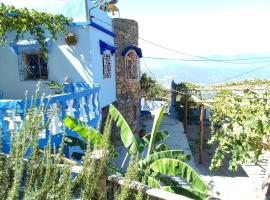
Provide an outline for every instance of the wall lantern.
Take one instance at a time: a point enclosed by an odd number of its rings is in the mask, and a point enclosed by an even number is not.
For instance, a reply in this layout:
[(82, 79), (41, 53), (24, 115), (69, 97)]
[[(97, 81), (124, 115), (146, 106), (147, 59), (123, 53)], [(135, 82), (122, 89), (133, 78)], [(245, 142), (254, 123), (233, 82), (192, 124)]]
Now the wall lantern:
[(68, 44), (70, 46), (75, 46), (77, 43), (77, 37), (75, 33), (71, 32), (70, 32), (66, 34), (65, 40), (66, 44)]

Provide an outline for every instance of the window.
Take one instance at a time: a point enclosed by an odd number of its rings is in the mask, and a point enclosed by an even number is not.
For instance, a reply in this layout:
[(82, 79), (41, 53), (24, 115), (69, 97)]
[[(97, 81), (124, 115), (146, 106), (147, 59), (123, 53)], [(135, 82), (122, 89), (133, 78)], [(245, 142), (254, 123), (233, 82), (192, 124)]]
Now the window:
[(136, 80), (138, 79), (138, 63), (139, 65), (137, 53), (133, 50), (129, 50), (131, 51), (128, 51), (125, 57), (125, 70), (126, 80), (131, 80), (129, 81)]
[[(18, 58), (18, 60), (19, 76), (21, 81), (28, 80), (48, 79), (48, 72), (47, 59), (45, 60), (41, 58), (40, 53), (40, 49), (41, 47), (38, 41), (34, 39), (28, 38), (29, 39), (25, 39), (17, 41), (12, 41), (10, 44), (10, 48), (12, 49), (13, 53), (17, 54)], [(52, 39), (50, 38), (46, 38), (45, 41), (47, 44), (48, 55), (50, 51), (52, 43)]]
[(112, 78), (111, 77), (112, 66), (111, 59), (111, 53), (106, 51), (104, 52), (103, 53), (103, 75), (104, 79)]
[(48, 79), (48, 74), (47, 63), (48, 62), (41, 58), (41, 57), (39, 53), (31, 53), (27, 54), (23, 54), (24, 70), (24, 80), (31, 80), (44, 79)]

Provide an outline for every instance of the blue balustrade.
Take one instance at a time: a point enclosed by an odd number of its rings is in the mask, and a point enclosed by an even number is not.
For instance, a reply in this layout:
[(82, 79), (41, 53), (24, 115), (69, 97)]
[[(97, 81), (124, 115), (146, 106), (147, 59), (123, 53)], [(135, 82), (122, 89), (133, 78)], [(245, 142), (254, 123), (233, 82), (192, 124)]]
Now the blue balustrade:
[[(47, 97), (42, 100), (39, 99), (35, 102), (38, 107), (42, 101), (46, 107), (44, 114), (44, 121), (45, 123), (49, 122), (45, 132), (38, 142), (38, 147), (44, 149), (48, 142), (49, 138), (51, 139), (51, 143), (54, 147), (58, 147), (61, 143), (64, 131), (69, 136), (78, 137), (77, 133), (73, 132), (64, 126), (63, 119), (68, 115), (75, 117), (85, 122), (90, 126), (96, 128), (100, 120), (101, 112), (99, 97), (99, 93), (100, 89), (99, 85), (82, 83), (70, 83), (64, 85), (64, 93), (59, 95), (54, 95), (50, 97)], [(11, 132), (16, 128), (19, 128), (23, 126), (25, 113), (23, 112), (28, 109), (32, 105), (31, 101), (17, 100), (0, 100), (0, 126), (2, 134), (2, 153), (9, 153), (10, 149), (10, 140)]]

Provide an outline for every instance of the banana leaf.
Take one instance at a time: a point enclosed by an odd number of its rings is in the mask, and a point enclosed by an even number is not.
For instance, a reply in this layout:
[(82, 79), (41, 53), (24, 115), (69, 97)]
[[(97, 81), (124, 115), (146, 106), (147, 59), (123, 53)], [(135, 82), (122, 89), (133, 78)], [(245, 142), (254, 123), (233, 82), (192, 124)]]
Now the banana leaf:
[(75, 146), (79, 146), (82, 150), (85, 150), (86, 148), (86, 142), (74, 137), (70, 136), (65, 136), (64, 141), (65, 144), (71, 147)]
[(182, 161), (170, 158), (165, 158), (157, 160), (150, 165), (148, 169), (148, 173), (152, 173), (150, 172), (152, 171), (156, 173), (168, 175), (173, 176), (177, 176), (183, 179), (192, 186), (192, 188), (197, 190), (202, 193), (206, 193), (207, 189), (207, 186), (197, 173), (188, 165)]
[(151, 154), (143, 160), (142, 159), (139, 163), (139, 166), (143, 169), (147, 169), (151, 164), (160, 159), (167, 158), (171, 158), (183, 161), (183, 162), (186, 161), (190, 160), (191, 156), (184, 153), (184, 151), (178, 150), (167, 150), (169, 151), (164, 151), (158, 152)]
[[(169, 135), (170, 134), (166, 131), (157, 131), (156, 136), (154, 143), (155, 144), (156, 144), (166, 139)], [(151, 134), (148, 134), (146, 135), (142, 138), (143, 140), (146, 144), (150, 144)]]
[(90, 143), (92, 146), (96, 146), (101, 143), (102, 137), (102, 135), (95, 130), (96, 129), (91, 128), (88, 124), (84, 122), (74, 118), (70, 116), (66, 116), (64, 120), (64, 124), (70, 129), (75, 132), (80, 136), (87, 142), (90, 141)]
[(171, 150), (166, 144), (162, 143), (158, 145), (154, 148), (153, 152), (154, 151), (155, 152), (166, 151)]
[(143, 150), (143, 148), (140, 148), (141, 144), (140, 140), (134, 136), (134, 135), (128, 124), (120, 112), (112, 105), (110, 105), (109, 109), (109, 113), (116, 124), (116, 125), (120, 130), (120, 136), (123, 144), (125, 148), (129, 148), (132, 153), (137, 153), (137, 152), (141, 153)]
[(193, 190), (190, 188), (186, 188), (178, 186), (164, 186), (162, 187), (161, 188), (161, 189), (169, 192), (175, 193), (180, 195), (185, 196), (192, 199), (197, 200), (202, 200), (207, 199), (206, 195), (205, 193), (201, 193), (195, 190)]
[(155, 188), (160, 189), (161, 187), (160, 183), (159, 182), (159, 181), (154, 178), (153, 178), (150, 176), (147, 177), (148, 181), (147, 179), (147, 185), (153, 188)]
[(163, 116), (164, 115), (165, 107), (163, 104), (159, 111), (157, 115), (155, 117), (151, 133), (151, 136), (149, 145), (147, 155), (147, 157), (152, 153), (155, 141), (155, 140), (157, 133), (158, 130)]

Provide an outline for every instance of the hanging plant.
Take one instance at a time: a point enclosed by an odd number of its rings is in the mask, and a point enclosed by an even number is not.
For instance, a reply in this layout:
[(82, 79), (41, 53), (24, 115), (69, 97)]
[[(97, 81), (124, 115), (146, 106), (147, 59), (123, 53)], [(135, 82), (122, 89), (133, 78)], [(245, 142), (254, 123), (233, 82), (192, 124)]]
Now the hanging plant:
[(77, 36), (74, 34), (76, 33), (70, 32), (66, 34), (65, 41), (69, 46), (75, 46), (77, 43)]
[(66, 27), (72, 20), (71, 18), (68, 18), (62, 15), (55, 15), (42, 12), (39, 12), (35, 10), (30, 11), (26, 8), (18, 9), (13, 6), (7, 6), (2, 3), (0, 5), (0, 44), (2, 45), (6, 44), (7, 40), (7, 32), (16, 32), (15, 40), (17, 41), (24, 38), (24, 33), (29, 33), (34, 36), (39, 43), (41, 48), (41, 53), (44, 57), (47, 53), (47, 44), (45, 40), (46, 39), (45, 34), (46, 29), (50, 33), (52, 38), (57, 41), (56, 33), (59, 32), (65, 33)]

